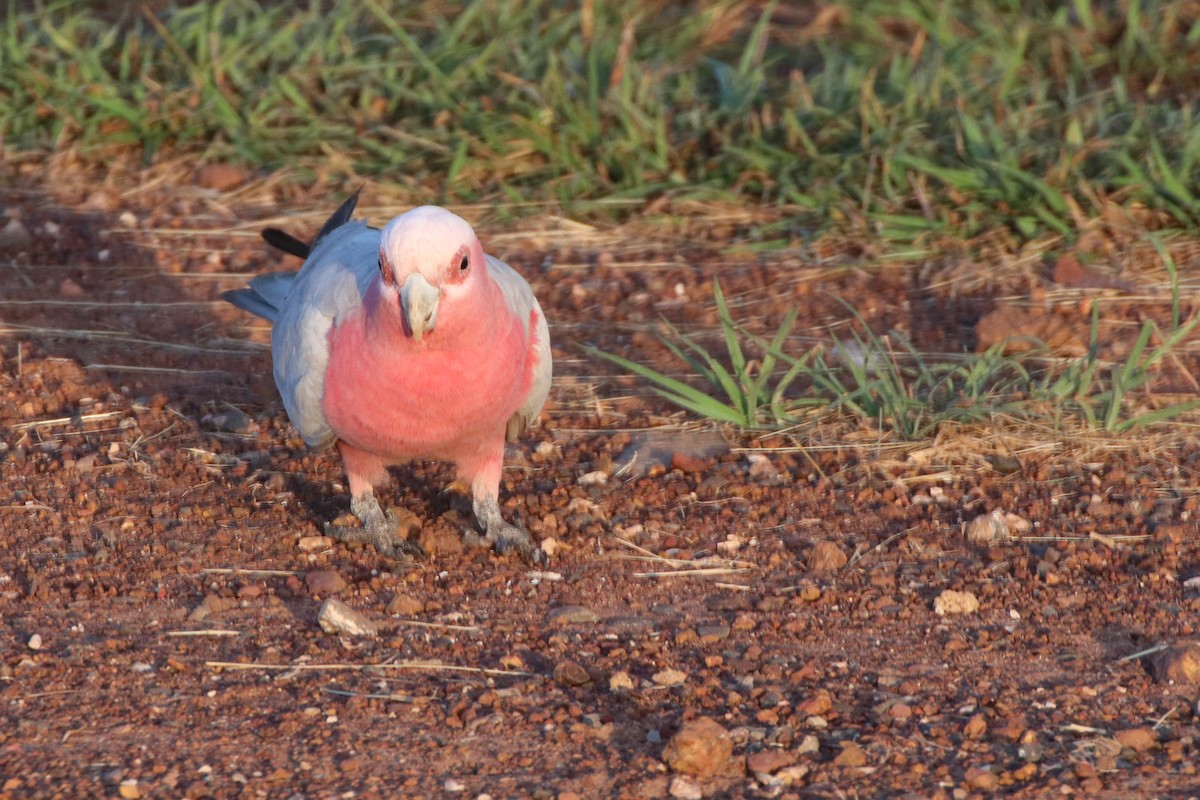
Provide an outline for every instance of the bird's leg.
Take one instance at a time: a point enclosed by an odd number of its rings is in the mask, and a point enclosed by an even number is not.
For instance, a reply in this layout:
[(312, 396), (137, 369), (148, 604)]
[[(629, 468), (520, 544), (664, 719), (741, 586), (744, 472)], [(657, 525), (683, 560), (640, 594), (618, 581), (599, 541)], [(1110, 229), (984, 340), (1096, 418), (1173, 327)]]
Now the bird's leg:
[(361, 526), (326, 524), (325, 531), (328, 536), (346, 543), (372, 543), (380, 553), (389, 557), (396, 557), (401, 554), (424, 555), (423, 549), (416, 542), (410, 542), (399, 534), (400, 519), (393, 509), (385, 514), (374, 494), (374, 487), (387, 478), (387, 464), (378, 457), (343, 442), (339, 442), (339, 449), (342, 455), (351, 494), (351, 512), (361, 521)]
[(503, 553), (514, 550), (525, 560), (535, 566), (545, 566), (549, 562), (545, 552), (535, 544), (529, 532), (504, 520), (495, 494), (487, 493), (482, 495), (476, 495), (473, 500), (473, 509), (478, 522), (483, 529), (485, 537), (497, 553)]
[(498, 554), (514, 550), (527, 562), (535, 566), (542, 566), (549, 562), (545, 552), (535, 544), (529, 532), (504, 520), (498, 502), (499, 487), (503, 465), (504, 443), (501, 433), (495, 441), (483, 443), (475, 456), (459, 460), (457, 464), (459, 477), (470, 483), (474, 514), (486, 540)]

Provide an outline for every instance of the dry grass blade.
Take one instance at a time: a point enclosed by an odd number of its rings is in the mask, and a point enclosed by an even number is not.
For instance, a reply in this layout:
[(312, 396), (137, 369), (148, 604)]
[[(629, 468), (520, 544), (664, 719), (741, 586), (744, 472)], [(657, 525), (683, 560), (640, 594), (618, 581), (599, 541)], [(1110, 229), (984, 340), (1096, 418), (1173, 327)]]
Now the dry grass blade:
[(890, 536), (878, 544), (864, 551), (855, 555), (848, 563), (846, 569), (852, 567), (857, 563), (872, 554), (885, 548), (893, 542), (918, 529), (914, 527), (896, 533)]
[(1136, 660), (1155, 654), (1168, 648), (1169, 645), (1162, 642), (1151, 647), (1122, 657), (1117, 659), (1118, 664)]
[(294, 576), (299, 577), (305, 574), (299, 571), (283, 570), (257, 569), (229, 568), (207, 568), (201, 570), (201, 574), (226, 575), (241, 575), (257, 577), (289, 577)]
[(710, 565), (703, 568), (714, 569), (732, 569), (736, 571), (751, 569), (755, 566), (752, 562), (736, 560), (715, 558), (699, 559), (678, 559), (662, 556), (618, 536), (613, 536), (617, 542), (635, 551), (638, 555), (616, 554), (617, 558), (629, 560), (646, 561), (661, 564), (684, 571), (697, 569), (697, 565)]
[(684, 569), (669, 571), (634, 573), (633, 578), (702, 577), (740, 574), (751, 571), (751, 567), (736, 568), (720, 567), (712, 567), (708, 568)]
[(0, 506), (0, 510), (38, 511), (53, 511), (57, 510), (44, 504), (32, 501), (28, 501), (22, 505), (16, 504)]
[(364, 693), (326, 687), (322, 690), (329, 694), (344, 697), (349, 697), (410, 703), (420, 700), (430, 700), (435, 699), (430, 697), (421, 697), (410, 695), (403, 695), (391, 693)]
[(443, 630), (447, 630), (471, 633), (477, 633), (484, 630), (478, 626), (459, 625), (411, 620), (391, 620), (389, 624), (399, 627), (412, 627)]
[(122, 416), (122, 412), (114, 412), (116, 411), (82, 415), (75, 417), (59, 417), (51, 419), (39, 420), (12, 425), (12, 430), (19, 431), (60, 425), (77, 424), (110, 419)]
[(217, 670), (242, 671), (349, 671), (392, 670), (435, 671), (457, 672), (497, 676), (530, 677), (533, 673), (521, 671), (463, 666), (424, 661), (407, 661), (372, 664), (354, 664), (344, 663), (322, 664), (278, 664), (206, 661), (205, 666)]
[(180, 637), (184, 638), (191, 637), (236, 637), (242, 634), (240, 631), (223, 629), (214, 629), (212, 630), (192, 630), (170, 631), (166, 632), (166, 636), (171, 637)]

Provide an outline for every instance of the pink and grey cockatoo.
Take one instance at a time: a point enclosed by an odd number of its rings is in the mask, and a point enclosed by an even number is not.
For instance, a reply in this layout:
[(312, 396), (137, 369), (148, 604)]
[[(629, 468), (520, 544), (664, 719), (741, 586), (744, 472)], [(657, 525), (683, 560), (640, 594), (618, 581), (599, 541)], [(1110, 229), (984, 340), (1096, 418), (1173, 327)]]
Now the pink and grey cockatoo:
[(387, 555), (413, 547), (398, 536), (395, 512), (383, 513), (373, 489), (387, 477), (387, 466), (421, 457), (454, 462), (459, 478), (470, 486), (475, 517), (496, 552), (514, 550), (535, 564), (546, 560), (528, 532), (502, 519), (498, 497), (505, 443), (518, 437), (541, 411), (551, 384), (552, 361), (547, 322), (529, 284), (510, 266), (484, 252), (470, 224), (443, 207), (417, 207), (393, 219), (381, 230), (350, 219), (359, 196), (355, 193), (327, 221), (310, 246), (276, 229), (264, 230), (264, 240), (306, 260), (299, 271), (256, 276), (246, 288), (223, 294), (230, 303), (272, 322), (273, 374), (289, 418), (310, 448), (339, 447), (348, 479), (352, 510), (362, 527), (327, 524), (326, 533), (343, 541), (367, 541)]

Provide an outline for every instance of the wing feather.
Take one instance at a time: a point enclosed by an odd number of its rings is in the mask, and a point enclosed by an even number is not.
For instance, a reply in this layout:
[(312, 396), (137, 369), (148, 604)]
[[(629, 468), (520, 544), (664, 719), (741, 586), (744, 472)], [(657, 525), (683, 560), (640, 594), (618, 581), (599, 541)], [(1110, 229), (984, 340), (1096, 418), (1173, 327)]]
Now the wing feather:
[(515, 441), (528, 427), (541, 411), (549, 394), (552, 376), (552, 355), (547, 322), (541, 308), (528, 283), (516, 270), (494, 256), (487, 255), (488, 272), (500, 288), (508, 306), (523, 322), (527, 331), (532, 317), (535, 325), (534, 334), (536, 356), (530, 389), (523, 404), (507, 423), (506, 436), (507, 441)]

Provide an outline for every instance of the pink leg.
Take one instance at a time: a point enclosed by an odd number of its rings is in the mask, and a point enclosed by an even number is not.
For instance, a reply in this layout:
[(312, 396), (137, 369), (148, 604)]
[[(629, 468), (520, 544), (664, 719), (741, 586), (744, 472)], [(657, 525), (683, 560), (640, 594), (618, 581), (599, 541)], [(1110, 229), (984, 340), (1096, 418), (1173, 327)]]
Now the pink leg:
[(365, 494), (371, 495), (375, 486), (385, 481), (388, 477), (387, 466), (379, 457), (339, 441), (338, 446), (343, 459), (343, 463), (352, 497), (358, 497)]
[(488, 540), (499, 554), (513, 549), (527, 561), (535, 565), (545, 565), (548, 560), (544, 552), (535, 545), (529, 533), (523, 529), (507, 522), (503, 519), (498, 502), (498, 493), (503, 463), (503, 440), (484, 452), (472, 454), (457, 461), (459, 478), (471, 484), (474, 513)]
[(383, 555), (394, 556), (399, 552), (421, 553), (421, 546), (409, 542), (397, 533), (398, 520), (394, 512), (390, 511), (385, 514), (373, 492), (374, 487), (387, 478), (387, 465), (381, 458), (339, 441), (339, 449), (342, 455), (351, 495), (351, 512), (361, 521), (361, 526), (340, 526), (326, 523), (326, 535), (344, 542), (363, 542), (373, 544)]

